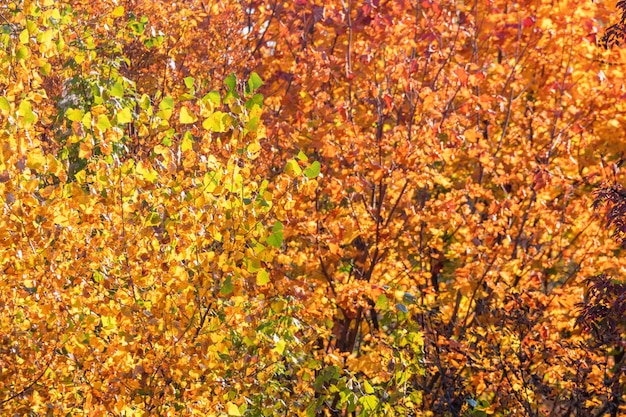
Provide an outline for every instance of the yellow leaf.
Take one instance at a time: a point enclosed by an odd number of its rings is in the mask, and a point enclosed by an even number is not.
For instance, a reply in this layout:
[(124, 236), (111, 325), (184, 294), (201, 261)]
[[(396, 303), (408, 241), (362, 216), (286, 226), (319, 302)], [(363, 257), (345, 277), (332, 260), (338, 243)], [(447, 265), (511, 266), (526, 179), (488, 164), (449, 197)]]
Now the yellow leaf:
[(136, 173), (141, 176), (144, 180), (154, 183), (158, 176), (158, 174), (153, 168), (148, 165), (146, 165), (143, 161), (139, 161), (137, 164), (136, 169)]
[(185, 124), (189, 124), (193, 123), (197, 121), (197, 117), (188, 109), (184, 106), (181, 108), (180, 115), (180, 123)]
[(225, 132), (228, 127), (227, 125), (228, 115), (220, 111), (216, 111), (202, 123), (203, 127), (207, 130), (214, 132)]
[(193, 150), (193, 139), (191, 135), (189, 134), (185, 134), (182, 141), (181, 146), (181, 151), (184, 152), (188, 150)]
[(615, 128), (619, 128), (621, 126), (619, 121), (616, 119), (612, 119), (607, 122), (608, 125)]
[(123, 108), (122, 110), (118, 112), (116, 116), (118, 123), (123, 124), (130, 123), (132, 120), (132, 116), (131, 112), (129, 108)]
[(79, 109), (74, 109), (72, 108), (67, 110), (65, 114), (68, 120), (77, 122), (82, 120), (83, 116), (84, 116), (83, 111)]
[(89, 112), (86, 112), (81, 121), (83, 125), (84, 126), (88, 129), (92, 128), (91, 127), (91, 112), (87, 111)]
[(256, 159), (259, 156), (261, 148), (260, 144), (258, 142), (254, 141), (255, 142), (250, 143), (247, 148), (248, 158), (252, 160)]
[(5, 113), (10, 111), (11, 107), (9, 102), (6, 97), (2, 96), (0, 96), (0, 110), (1, 110)]
[(28, 44), (29, 40), (29, 33), (27, 29), (25, 29), (20, 33), (19, 38), (21, 44)]
[(98, 117), (96, 125), (100, 130), (104, 132), (107, 129), (111, 128), (112, 126), (109, 120), (106, 115), (103, 114), (99, 116)]
[(228, 409), (228, 415), (233, 416), (242, 416), (237, 405), (229, 401), (227, 411)]
[(169, 155), (170, 152), (168, 148), (162, 145), (156, 145), (153, 150), (153, 152), (157, 155), (161, 155), (166, 156), (164, 155)]
[(114, 17), (120, 17), (124, 15), (124, 7), (122, 6), (118, 6), (111, 12), (111, 16)]
[(285, 169), (285, 171), (290, 177), (295, 178), (302, 174), (302, 170), (298, 163), (295, 159), (292, 159), (287, 162)]
[(275, 348), (273, 350), (279, 354), (280, 355), (282, 355), (283, 354), (286, 347), (286, 342), (282, 339), (280, 339), (276, 344)]
[(38, 170), (46, 163), (46, 157), (42, 154), (40, 150), (36, 150), (36, 151), (29, 152), (27, 160), (27, 167), (31, 169)]
[(261, 286), (265, 285), (270, 282), (270, 280), (268, 272), (264, 269), (260, 269), (257, 273), (256, 282), (257, 285)]
[(53, 218), (53, 222), (57, 225), (64, 227), (70, 226), (71, 222), (70, 222), (69, 218), (62, 213), (56, 213)]

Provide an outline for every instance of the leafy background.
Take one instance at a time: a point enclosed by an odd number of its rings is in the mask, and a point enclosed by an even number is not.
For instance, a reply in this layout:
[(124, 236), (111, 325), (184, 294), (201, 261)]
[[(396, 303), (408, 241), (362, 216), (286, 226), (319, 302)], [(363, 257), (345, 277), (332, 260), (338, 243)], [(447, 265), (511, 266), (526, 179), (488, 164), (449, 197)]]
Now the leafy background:
[(83, 1), (21, 0), (0, 5), (0, 269), (0, 408), (4, 415), (100, 415), (363, 416), (378, 415), (483, 416), (487, 415), (616, 416), (625, 413), (624, 264), (621, 248), (625, 207), (621, 166), (624, 154), (624, 50), (619, 48), (621, 3), (533, 0), (488, 2), (383, 0), (279, 1)]

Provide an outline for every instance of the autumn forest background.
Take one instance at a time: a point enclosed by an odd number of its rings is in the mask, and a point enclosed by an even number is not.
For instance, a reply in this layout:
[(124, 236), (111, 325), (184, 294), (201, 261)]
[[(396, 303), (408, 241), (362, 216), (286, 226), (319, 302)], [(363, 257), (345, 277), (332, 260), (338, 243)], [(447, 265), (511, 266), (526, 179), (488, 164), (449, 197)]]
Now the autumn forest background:
[(625, 141), (626, 2), (595, 0), (59, 0), (0, 0), (0, 415), (14, 416), (626, 416), (626, 260), (621, 249), (626, 236)]

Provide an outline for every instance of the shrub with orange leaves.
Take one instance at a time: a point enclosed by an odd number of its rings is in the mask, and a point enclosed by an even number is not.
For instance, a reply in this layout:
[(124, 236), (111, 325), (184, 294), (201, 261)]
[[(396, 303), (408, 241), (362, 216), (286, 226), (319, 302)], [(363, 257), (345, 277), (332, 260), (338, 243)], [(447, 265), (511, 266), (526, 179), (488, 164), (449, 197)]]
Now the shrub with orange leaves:
[[(615, 11), (601, 2), (531, 0), (474, 2), (389, 0), (93, 1), (16, 0), (0, 7), (0, 196), (3, 214), (0, 220), (0, 409), (3, 415), (150, 415), (351, 416), (618, 415), (625, 412), (622, 301), (624, 260), (593, 205), (594, 192), (602, 183), (622, 183), (623, 80), (624, 50), (599, 48), (595, 41), (606, 33), (604, 45), (613, 44), (620, 24), (602, 32)], [(618, 186), (596, 195), (610, 203), (609, 220), (619, 228), (624, 220)]]

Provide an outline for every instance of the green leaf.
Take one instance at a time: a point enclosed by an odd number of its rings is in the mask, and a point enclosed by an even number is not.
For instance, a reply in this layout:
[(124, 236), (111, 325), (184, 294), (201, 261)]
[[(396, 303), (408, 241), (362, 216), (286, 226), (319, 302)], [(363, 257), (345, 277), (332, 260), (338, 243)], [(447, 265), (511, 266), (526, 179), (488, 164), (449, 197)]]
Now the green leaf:
[(18, 115), (22, 116), (23, 123), (29, 125), (35, 123), (37, 120), (37, 115), (33, 112), (31, 103), (27, 100), (23, 100), (20, 104), (17, 111)]
[(4, 112), (9, 112), (11, 108), (10, 105), (10, 104), (7, 98), (3, 96), (0, 96), (0, 110), (2, 110)]
[(251, 92), (255, 91), (263, 85), (263, 82), (261, 78), (256, 72), (252, 72), (252, 73), (249, 78), (248, 82), (248, 86)]
[(155, 226), (160, 224), (162, 219), (159, 213), (150, 213), (152, 214), (148, 215), (146, 222), (147, 225), (151, 226)]
[(265, 240), (268, 244), (276, 248), (280, 248), (282, 244), (283, 240), (283, 226), (281, 222), (277, 221), (272, 228), (272, 234)]
[(72, 121), (77, 122), (81, 121), (84, 115), (84, 114), (83, 110), (79, 109), (68, 109), (65, 114), (68, 120)]
[(236, 78), (234, 73), (231, 73), (229, 76), (228, 75), (224, 81), (224, 84), (228, 87), (229, 91), (234, 92), (236, 89)]
[(360, 398), (359, 401), (363, 406), (365, 410), (369, 411), (373, 411), (377, 408), (378, 404), (378, 398), (374, 395), (367, 395)]
[(304, 172), (305, 176), (310, 179), (315, 178), (320, 174), (321, 166), (319, 162), (318, 161), (314, 161)]
[(378, 298), (375, 305), (375, 309), (380, 310), (387, 310), (389, 307), (389, 301), (385, 294), (381, 294)]
[(225, 121), (228, 120), (228, 115), (220, 111), (216, 111), (209, 117), (203, 122), (202, 126), (207, 130), (214, 132), (224, 132), (228, 129)]
[(260, 122), (260, 118), (258, 117), (253, 117), (245, 124), (245, 128), (249, 131), (252, 132), (256, 132), (258, 128)]
[(297, 154), (297, 159), (304, 162), (308, 161), (308, 157), (306, 155), (303, 151), (299, 151), (298, 156)]
[(234, 290), (234, 286), (232, 282), (232, 279), (229, 275), (225, 280), (219, 292), (223, 295), (227, 295), (231, 294)]
[(124, 87), (120, 79), (111, 87), (110, 92), (111, 97), (115, 97), (122, 98), (124, 95)]
[(370, 383), (368, 381), (364, 381), (363, 384), (364, 390), (366, 394), (374, 394), (375, 391), (374, 390)]
[(151, 102), (150, 98), (147, 94), (143, 94), (139, 102), (140, 107), (144, 110), (148, 110), (151, 106)]
[(192, 89), (194, 85), (195, 79), (192, 77), (187, 77), (183, 79), (186, 86), (188, 89)]
[(93, 279), (96, 283), (100, 283), (104, 281), (104, 276), (98, 271), (94, 271), (93, 274)]
[(16, 58), (19, 60), (25, 60), (29, 57), (30, 53), (30, 51), (28, 47), (26, 46), (21, 46), (16, 52)]
[(208, 93), (201, 99), (205, 103), (211, 103), (213, 106), (213, 108), (220, 106), (221, 102), (220, 94), (216, 91), (212, 91)]
[(256, 94), (245, 102), (245, 107), (250, 110), (256, 106), (260, 108), (264, 107), (263, 106), (263, 102), (264, 96), (261, 94)]
[(168, 129), (165, 133), (165, 135), (161, 143), (166, 146), (171, 146), (173, 142), (172, 141), (172, 137), (174, 136), (175, 132), (175, 130), (173, 129)]
[(174, 99), (170, 96), (166, 96), (159, 104), (159, 109), (162, 110), (172, 110), (174, 107)]
[(287, 162), (285, 169), (285, 173), (286, 173), (293, 178), (297, 177), (298, 176), (302, 173), (302, 170), (298, 163), (295, 159), (292, 159)]
[(40, 66), (40, 70), (41, 74), (45, 76), (49, 76), (51, 72), (52, 67), (50, 63), (48, 62), (47, 62)]
[(111, 128), (112, 126), (107, 116), (103, 114), (103, 115), (98, 116), (97, 122), (96, 125), (100, 131), (104, 131), (107, 129)]
[(188, 131), (183, 135), (183, 139), (181, 145), (181, 151), (184, 152), (188, 150), (193, 150), (193, 138), (192, 134)]
[(270, 282), (270, 279), (269, 274), (265, 269), (261, 269), (257, 272), (256, 283), (257, 285), (261, 286), (265, 285)]
[(282, 232), (284, 229), (282, 222), (278, 221), (276, 221), (272, 227), (272, 231), (273, 233)]
[(130, 123), (132, 120), (132, 114), (129, 108), (123, 108), (122, 110), (117, 113), (116, 118), (118, 123), (123, 124)]
[[(249, 272), (252, 273), (257, 272), (261, 269), (261, 263), (260, 259), (256, 257), (251, 257), (253, 258), (246, 257), (245, 259), (246, 263), (246, 267)], [(258, 278), (257, 276), (257, 280), (258, 282)]]

